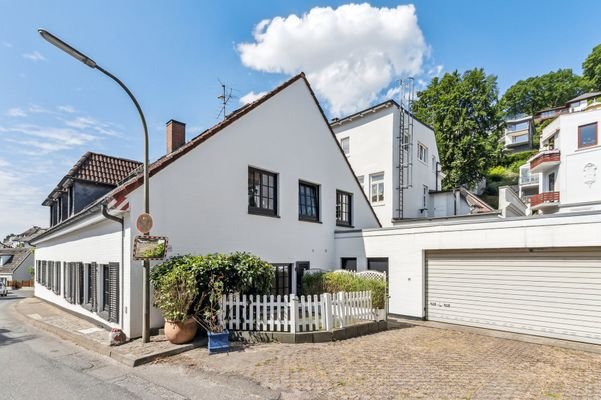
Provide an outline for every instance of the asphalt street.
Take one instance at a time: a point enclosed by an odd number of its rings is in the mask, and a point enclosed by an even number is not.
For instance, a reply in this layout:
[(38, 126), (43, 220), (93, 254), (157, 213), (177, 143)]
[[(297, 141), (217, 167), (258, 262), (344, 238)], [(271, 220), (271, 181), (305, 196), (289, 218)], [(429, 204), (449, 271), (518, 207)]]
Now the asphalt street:
[(17, 301), (34, 293), (31, 289), (22, 289), (10, 293), (8, 297), (0, 297), (0, 368), (2, 380), (0, 391), (0, 399), (90, 399), (243, 399), (267, 399), (278, 398), (279, 394), (266, 389), (242, 378), (214, 374), (172, 365), (168, 363), (161, 363), (134, 368), (126, 367), (109, 358), (93, 353), (45, 332), (40, 331), (23, 323), (17, 318), (12, 306)]

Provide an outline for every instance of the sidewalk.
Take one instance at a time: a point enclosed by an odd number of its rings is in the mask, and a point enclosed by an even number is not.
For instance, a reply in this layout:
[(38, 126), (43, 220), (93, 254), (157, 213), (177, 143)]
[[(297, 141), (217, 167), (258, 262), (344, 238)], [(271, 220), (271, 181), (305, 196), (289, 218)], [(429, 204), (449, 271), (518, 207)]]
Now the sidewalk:
[(20, 319), (29, 324), (58, 336), (84, 348), (112, 358), (128, 366), (133, 367), (148, 363), (162, 357), (170, 356), (197, 348), (206, 346), (206, 339), (201, 339), (185, 345), (173, 345), (162, 335), (152, 336), (150, 343), (144, 344), (141, 339), (136, 339), (119, 346), (108, 346), (108, 339), (109, 334), (107, 330), (91, 322), (73, 315), (37, 298), (26, 298), (14, 305), (14, 311)]

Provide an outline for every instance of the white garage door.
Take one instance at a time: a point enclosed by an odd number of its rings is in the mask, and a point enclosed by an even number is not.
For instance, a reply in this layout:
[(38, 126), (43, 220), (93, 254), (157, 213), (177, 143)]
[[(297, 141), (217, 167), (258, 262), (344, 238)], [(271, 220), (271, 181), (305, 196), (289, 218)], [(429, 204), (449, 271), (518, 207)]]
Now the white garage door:
[(582, 248), (577, 250), (558, 250), (512, 251), (508, 250), (461, 252), (427, 252), (426, 312), (429, 320), (586, 342), (601, 344), (601, 249)]

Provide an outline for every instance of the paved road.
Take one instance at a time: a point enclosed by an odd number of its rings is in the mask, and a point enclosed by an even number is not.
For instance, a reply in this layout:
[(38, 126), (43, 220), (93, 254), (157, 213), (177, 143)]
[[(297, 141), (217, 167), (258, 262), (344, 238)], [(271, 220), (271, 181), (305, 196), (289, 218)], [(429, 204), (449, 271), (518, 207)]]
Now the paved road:
[(33, 399), (37, 398), (72, 399), (193, 399), (262, 399), (277, 398), (279, 394), (258, 386), (250, 381), (232, 376), (219, 375), (166, 364), (160, 364), (144, 366), (133, 369), (119, 364), (113, 360), (93, 353), (41, 331), (25, 325), (13, 315), (12, 305), (21, 298), (32, 296), (32, 290), (20, 290), (12, 292), (8, 297), (0, 297), (0, 399)]

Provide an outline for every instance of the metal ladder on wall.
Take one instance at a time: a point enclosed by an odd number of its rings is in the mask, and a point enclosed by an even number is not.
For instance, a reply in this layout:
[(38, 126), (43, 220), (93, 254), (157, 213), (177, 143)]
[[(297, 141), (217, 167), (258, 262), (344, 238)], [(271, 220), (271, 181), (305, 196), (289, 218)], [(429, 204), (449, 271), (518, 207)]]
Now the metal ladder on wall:
[(400, 124), (399, 135), (397, 138), (398, 144), (398, 157), (399, 163), (397, 167), (399, 180), (397, 189), (398, 195), (397, 218), (400, 219), (404, 218), (404, 191), (413, 186), (412, 177), (413, 155), (412, 147), (413, 145), (413, 136), (414, 118), (412, 112), (412, 106), (414, 99), (414, 79), (410, 77), (399, 82), (400, 86)]

